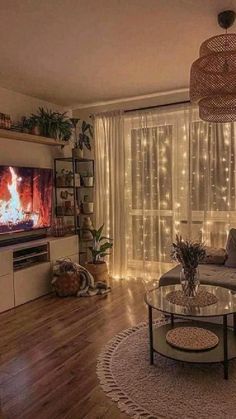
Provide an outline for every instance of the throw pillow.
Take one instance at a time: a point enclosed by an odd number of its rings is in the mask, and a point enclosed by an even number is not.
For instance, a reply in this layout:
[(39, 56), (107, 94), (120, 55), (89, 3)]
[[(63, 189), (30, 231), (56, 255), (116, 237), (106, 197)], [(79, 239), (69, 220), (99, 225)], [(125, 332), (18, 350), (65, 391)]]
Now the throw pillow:
[(206, 253), (206, 257), (204, 261), (201, 263), (206, 264), (210, 264), (223, 265), (225, 262), (227, 256), (226, 255), (226, 250), (222, 248), (205, 247)]
[(232, 228), (229, 233), (226, 246), (227, 258), (226, 263), (225, 261), (225, 266), (230, 267), (236, 268), (236, 229)]

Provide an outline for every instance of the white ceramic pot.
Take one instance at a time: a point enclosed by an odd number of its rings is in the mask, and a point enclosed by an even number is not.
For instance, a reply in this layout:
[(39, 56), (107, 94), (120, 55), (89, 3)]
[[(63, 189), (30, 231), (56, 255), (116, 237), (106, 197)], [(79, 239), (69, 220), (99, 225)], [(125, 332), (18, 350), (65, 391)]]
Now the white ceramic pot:
[(79, 148), (73, 148), (72, 151), (72, 155), (74, 158), (81, 159), (83, 158), (83, 148), (82, 150)]
[(83, 183), (85, 187), (93, 187), (93, 177), (91, 176), (85, 176), (87, 177), (83, 177)]
[(94, 205), (94, 203), (92, 202), (83, 202), (83, 213), (85, 214), (89, 214), (93, 213)]

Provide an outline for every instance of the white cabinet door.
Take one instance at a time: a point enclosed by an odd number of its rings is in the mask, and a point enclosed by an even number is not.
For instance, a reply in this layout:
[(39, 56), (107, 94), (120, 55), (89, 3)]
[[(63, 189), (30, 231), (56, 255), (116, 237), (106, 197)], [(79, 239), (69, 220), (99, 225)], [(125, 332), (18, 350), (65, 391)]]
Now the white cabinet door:
[(10, 250), (5, 250), (1, 249), (0, 252), (0, 276), (6, 275), (13, 272), (13, 252)]
[(14, 307), (14, 296), (13, 279), (13, 275), (12, 273), (0, 277), (0, 312), (2, 312), (11, 308)]
[(44, 295), (49, 293), (51, 290), (50, 282), (51, 276), (51, 266), (50, 262), (45, 262), (31, 267), (14, 272), (14, 278), (15, 300), (15, 304), (16, 306)]

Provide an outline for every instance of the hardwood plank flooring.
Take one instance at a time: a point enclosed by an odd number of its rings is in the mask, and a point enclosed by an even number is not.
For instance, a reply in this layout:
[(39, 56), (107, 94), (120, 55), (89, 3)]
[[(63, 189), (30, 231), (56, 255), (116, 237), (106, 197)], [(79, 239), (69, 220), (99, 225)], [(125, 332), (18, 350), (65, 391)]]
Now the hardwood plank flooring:
[(123, 419), (128, 417), (121, 413), (114, 403), (100, 389), (96, 374), (96, 367), (97, 357), (103, 347), (115, 334), (128, 327), (146, 319), (147, 312), (144, 300), (144, 289), (141, 281), (135, 280), (113, 280), (112, 285), (112, 293), (104, 297), (98, 296), (86, 298), (72, 298), (60, 299), (52, 295), (46, 296), (0, 315), (0, 360), (1, 418), (8, 419), (55, 419), (59, 418), (68, 419), (78, 419), (82, 418), (91, 419)]

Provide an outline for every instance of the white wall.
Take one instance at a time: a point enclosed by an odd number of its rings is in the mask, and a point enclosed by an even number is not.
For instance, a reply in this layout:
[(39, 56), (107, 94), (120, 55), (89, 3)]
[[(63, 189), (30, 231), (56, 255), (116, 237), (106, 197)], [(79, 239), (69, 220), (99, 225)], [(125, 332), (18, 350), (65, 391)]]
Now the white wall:
[(189, 100), (189, 89), (178, 89), (180, 90), (159, 93), (124, 99), (97, 103), (93, 103), (86, 105), (78, 105), (78, 107), (72, 111), (74, 116), (79, 118), (88, 120), (90, 115), (96, 113), (113, 111), (118, 110), (126, 110), (154, 106), (162, 105)]
[[(38, 167), (52, 167), (54, 157), (58, 157), (63, 155), (63, 153), (70, 154), (70, 146), (67, 146), (62, 150), (58, 147), (47, 146), (4, 139), (0, 138), (0, 164)], [(32, 113), (36, 112), (39, 106), (63, 112), (68, 110), (60, 106), (43, 101), (42, 100), (11, 91), (0, 87), (0, 111), (10, 115), (14, 122), (18, 120), (23, 116), (28, 116)], [(67, 115), (71, 115), (70, 110)]]

